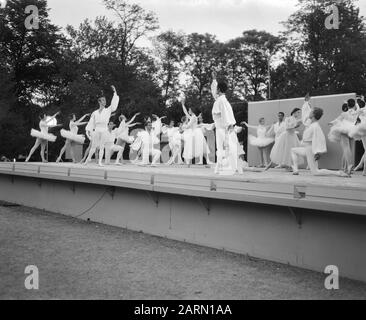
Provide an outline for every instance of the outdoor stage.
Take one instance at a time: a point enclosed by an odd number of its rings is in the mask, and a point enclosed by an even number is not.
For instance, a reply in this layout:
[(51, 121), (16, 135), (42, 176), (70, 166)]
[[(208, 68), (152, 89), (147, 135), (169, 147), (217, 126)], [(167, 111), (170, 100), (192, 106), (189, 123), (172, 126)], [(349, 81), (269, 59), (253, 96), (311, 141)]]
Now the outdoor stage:
[(193, 167), (172, 167), (160, 166), (156, 168), (140, 167), (130, 164), (119, 167), (99, 167), (95, 165), (84, 166), (68, 164), (12, 163), (0, 163), (0, 200), (129, 229), (154, 235), (234, 252), (322, 272), (326, 266), (337, 265), (342, 276), (366, 282), (366, 178), (357, 173), (352, 179), (332, 177), (313, 177), (304, 171), (298, 178), (287, 172), (275, 170), (264, 173), (247, 172), (243, 175), (229, 176), (216, 176), (211, 168)]

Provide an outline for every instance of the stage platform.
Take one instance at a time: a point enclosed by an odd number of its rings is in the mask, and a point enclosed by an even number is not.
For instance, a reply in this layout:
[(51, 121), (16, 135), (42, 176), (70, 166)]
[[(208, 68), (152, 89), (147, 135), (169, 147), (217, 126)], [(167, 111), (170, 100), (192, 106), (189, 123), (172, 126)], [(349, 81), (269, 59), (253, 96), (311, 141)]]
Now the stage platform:
[(351, 179), (332, 177), (314, 177), (307, 171), (302, 171), (300, 176), (295, 176), (283, 170), (274, 169), (267, 172), (246, 172), (242, 175), (228, 176), (215, 175), (213, 169), (200, 166), (170, 166), (160, 165), (156, 167), (142, 167), (131, 164), (126, 164), (122, 166), (110, 166), (100, 167), (94, 164), (86, 166), (65, 163), (61, 164), (50, 163), (46, 164), (38, 163), (0, 163), (0, 174), (19, 176), (26, 176), (41, 179), (57, 180), (119, 187), (143, 190), (161, 193), (167, 193), (198, 197), (226, 200), (240, 201), (312, 209), (335, 212), (366, 215), (366, 178), (359, 173), (355, 174)]
[(342, 276), (366, 282), (366, 179), (359, 172), (350, 179), (334, 177), (314, 177), (304, 170), (299, 177), (280, 170), (265, 172), (246, 172), (242, 175), (228, 176), (216, 176), (213, 169), (195, 166), (190, 168), (178, 166), (170, 167), (160, 165), (155, 168), (126, 164), (120, 167), (112, 166), (100, 167), (94, 164), (86, 166), (69, 164), (15, 163), (0, 163), (0, 200), (45, 210), (78, 218), (107, 224), (149, 234), (225, 250), (322, 272), (329, 264), (338, 266)]

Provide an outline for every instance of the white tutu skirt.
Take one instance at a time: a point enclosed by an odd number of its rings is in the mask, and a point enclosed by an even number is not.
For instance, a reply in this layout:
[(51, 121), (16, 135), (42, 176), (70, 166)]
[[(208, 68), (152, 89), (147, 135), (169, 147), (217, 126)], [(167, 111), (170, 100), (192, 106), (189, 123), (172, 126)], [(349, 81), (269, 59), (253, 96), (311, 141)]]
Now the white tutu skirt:
[(364, 138), (366, 138), (366, 123), (364, 122), (359, 124), (354, 126), (354, 127), (350, 132), (349, 136), (357, 141), (361, 140)]
[(35, 138), (45, 140), (49, 142), (55, 142), (57, 138), (55, 135), (47, 133), (48, 134), (46, 134), (34, 129), (32, 129), (31, 132), (31, 136)]
[(170, 140), (169, 138), (169, 146), (172, 151), (175, 148), (181, 148), (182, 144), (182, 142), (183, 136), (179, 133), (175, 134), (174, 133), (173, 138), (172, 136)]
[(73, 142), (75, 142), (79, 144), (84, 144), (85, 142), (85, 136), (83, 135), (78, 135), (64, 129), (60, 131), (62, 137)]
[(262, 138), (253, 136), (254, 135), (249, 135), (249, 141), (250, 145), (257, 147), (262, 148), (266, 147), (274, 143), (275, 139), (270, 137), (266, 137)]
[(127, 135), (129, 134), (124, 134), (118, 137), (118, 138), (125, 142), (129, 144), (132, 144), (135, 140), (136, 139), (132, 136)]
[(338, 122), (334, 124), (331, 128), (329, 133), (328, 138), (331, 142), (340, 142), (342, 134), (351, 137), (351, 133), (355, 130), (355, 124), (354, 124), (349, 121), (338, 121)]

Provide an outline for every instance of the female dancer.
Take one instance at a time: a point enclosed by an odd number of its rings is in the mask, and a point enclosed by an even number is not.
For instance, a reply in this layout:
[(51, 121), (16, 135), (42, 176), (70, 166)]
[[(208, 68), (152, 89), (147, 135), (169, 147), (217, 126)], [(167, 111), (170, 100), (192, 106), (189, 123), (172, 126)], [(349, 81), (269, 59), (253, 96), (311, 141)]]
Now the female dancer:
[(347, 103), (342, 106), (342, 113), (337, 119), (330, 123), (331, 129), (328, 137), (331, 142), (335, 142), (340, 143), (343, 151), (343, 157), (346, 163), (346, 173), (350, 175), (352, 171), (354, 164), (351, 147), (351, 140), (350, 135), (354, 128), (359, 115), (358, 107), (354, 99), (350, 99)]
[(269, 163), (268, 159), (269, 161), (268, 147), (274, 143), (275, 139), (272, 137), (268, 137), (268, 132), (271, 127), (272, 126), (266, 126), (265, 124), (265, 119), (263, 118), (259, 119), (259, 126), (252, 126), (245, 122), (242, 123), (250, 129), (254, 129), (257, 130), (257, 136), (249, 135), (249, 143), (253, 146), (257, 147), (259, 149), (260, 155), (260, 160), (261, 162), (260, 167), (263, 168), (267, 167)]
[(175, 127), (175, 123), (172, 119), (168, 127), (167, 126), (163, 127), (163, 133), (167, 135), (169, 142), (169, 147), (171, 151), (172, 155), (172, 156), (168, 162), (167, 165), (172, 165), (178, 158), (178, 164), (181, 165), (184, 163), (181, 156), (182, 152), (182, 143), (183, 135), (182, 137), (183, 129), (183, 124), (181, 123), (180, 122), (179, 127)]
[[(192, 164), (192, 160), (198, 156), (195, 151), (198, 149), (195, 142), (195, 130), (197, 129), (198, 123), (198, 119), (191, 108), (187, 111), (185, 104), (185, 98), (183, 97), (181, 101), (182, 105), (183, 111), (186, 117), (186, 123), (183, 128), (184, 130), (184, 151), (183, 156), (187, 165), (189, 166)], [(203, 153), (203, 148), (202, 150), (202, 155)]]
[(360, 99), (362, 100), (357, 101), (360, 108), (359, 118), (356, 125), (353, 130), (352, 129), (349, 136), (357, 141), (361, 140), (362, 141), (365, 152), (362, 158), (362, 159), (356, 168), (355, 167), (355, 172), (356, 172), (363, 168), (363, 175), (366, 176), (366, 107), (365, 109), (366, 104), (364, 100)]
[(290, 117), (286, 118), (285, 122), (286, 126), (286, 132), (281, 135), (278, 140), (275, 144), (270, 155), (271, 163), (267, 166), (266, 171), (270, 169), (274, 165), (272, 164), (277, 164), (279, 166), (276, 168), (285, 168), (290, 170), (292, 166), (291, 150), (300, 146), (300, 142), (296, 132), (296, 129), (300, 126), (302, 122), (301, 117), (302, 119), (301, 111), (299, 108), (295, 108), (292, 112)]
[(133, 123), (137, 117), (138, 115), (139, 117), (140, 113), (136, 113), (128, 122), (126, 116), (122, 115), (121, 115), (119, 119), (120, 123), (119, 130), (118, 128), (119, 135), (117, 141), (117, 145), (119, 145), (124, 149), (126, 145), (126, 144), (130, 144), (134, 142), (134, 137), (130, 136), (129, 135), (129, 129), (134, 127), (140, 124), (141, 123)]
[(108, 130), (105, 136), (105, 142), (104, 146), (105, 150), (105, 163), (106, 165), (110, 165), (110, 160), (114, 153), (118, 152), (115, 164), (119, 166), (122, 165), (121, 160), (123, 156), (124, 149), (122, 146), (115, 144), (117, 137), (121, 135), (120, 129), (114, 129), (115, 125), (113, 122), (109, 122), (108, 126)]
[(41, 151), (40, 153), (43, 164), (44, 163), (48, 162), (45, 158), (45, 150), (48, 142), (55, 142), (57, 138), (55, 135), (51, 134), (48, 133), (49, 128), (57, 127), (58, 126), (50, 125), (50, 123), (61, 113), (59, 112), (57, 113), (51, 117), (49, 117), (45, 114), (43, 114), (39, 124), (40, 131), (39, 131), (32, 129), (31, 132), (31, 136), (36, 138), (36, 141), (27, 158), (25, 162), (29, 162), (29, 161), (36, 150), (41, 146)]
[[(210, 161), (209, 156), (211, 152), (206, 140), (204, 133), (206, 130), (209, 131), (213, 131), (215, 128), (215, 124), (207, 124), (203, 123), (203, 118), (201, 113), (198, 117), (198, 125), (196, 129), (194, 130), (194, 134), (196, 143), (196, 147), (198, 146), (198, 150), (196, 149), (198, 154), (199, 154), (199, 161), (198, 165), (203, 165), (203, 158), (205, 158), (207, 163), (207, 165), (213, 165), (214, 163)], [(202, 152), (201, 150), (202, 147)]]
[(83, 120), (91, 114), (87, 114), (78, 120), (76, 120), (76, 116), (77, 115), (73, 114), (70, 117), (70, 121), (69, 125), (70, 131), (62, 130), (61, 131), (61, 136), (66, 139), (65, 145), (62, 149), (58, 158), (56, 161), (58, 163), (61, 161), (63, 156), (66, 151), (67, 147), (70, 147), (70, 153), (73, 163), (76, 163), (75, 155), (74, 154), (74, 150), (75, 144), (79, 144), (83, 145), (85, 141), (85, 136), (83, 135), (78, 135), (79, 126), (82, 126), (88, 124), (88, 122), (83, 122)]

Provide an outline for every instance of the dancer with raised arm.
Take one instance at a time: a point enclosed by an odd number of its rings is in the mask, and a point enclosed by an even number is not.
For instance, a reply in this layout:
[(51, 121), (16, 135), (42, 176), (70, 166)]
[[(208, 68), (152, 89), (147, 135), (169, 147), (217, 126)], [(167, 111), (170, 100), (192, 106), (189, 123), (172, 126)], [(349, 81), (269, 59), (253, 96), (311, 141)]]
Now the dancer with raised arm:
[(311, 98), (309, 93), (308, 93), (305, 98), (305, 100), (304, 104), (302, 108), (302, 122), (306, 128), (307, 127), (310, 126), (312, 122), (310, 118), (311, 114), (313, 110), (313, 107), (312, 107), (310, 102)]
[(91, 160), (96, 151), (97, 148), (99, 148), (99, 166), (103, 166), (102, 162), (104, 155), (104, 150), (105, 140), (106, 134), (108, 130), (108, 124), (112, 114), (117, 110), (119, 102), (119, 97), (117, 93), (116, 88), (112, 86), (113, 93), (114, 93), (111, 104), (107, 109), (106, 107), (106, 98), (102, 97), (98, 99), (99, 109), (92, 114), (91, 119), (91, 126), (90, 130), (92, 130), (91, 137), (92, 145), (87, 159), (85, 163), (86, 164), (90, 163)]
[[(216, 132), (217, 154), (217, 162), (215, 172), (218, 175), (223, 168), (225, 156), (230, 154), (231, 163), (234, 165), (237, 163), (237, 151), (232, 150), (232, 152), (225, 152), (225, 147), (228, 148), (229, 146), (228, 139), (229, 134), (235, 134), (234, 129), (236, 122), (233, 111), (232, 107), (226, 98), (226, 94), (228, 87), (225, 82), (217, 82), (217, 73), (214, 71), (212, 75), (213, 81), (211, 87), (211, 92), (215, 101), (212, 111), (213, 119), (215, 123)], [(233, 173), (237, 171), (237, 168), (232, 168)]]
[(40, 131), (38, 131), (34, 129), (31, 130), (31, 136), (37, 139), (27, 158), (24, 162), (29, 162), (35, 151), (41, 146), (41, 151), (40, 153), (43, 164), (44, 163), (48, 162), (47, 161), (45, 157), (45, 152), (47, 145), (48, 142), (55, 142), (57, 138), (55, 135), (48, 133), (49, 129), (50, 128), (57, 127), (57, 124), (56, 126), (51, 124), (56, 117), (61, 113), (57, 112), (56, 114), (50, 117), (49, 117), (45, 114), (42, 115), (39, 125)]
[(326, 139), (324, 134), (320, 126), (319, 121), (323, 116), (324, 113), (322, 109), (318, 108), (314, 108), (310, 114), (309, 117), (310, 122), (304, 132), (302, 144), (297, 148), (293, 148), (291, 151), (293, 163), (293, 175), (299, 175), (299, 166), (301, 158), (306, 158), (312, 175), (317, 176), (328, 176), (351, 177), (342, 171), (338, 172), (323, 169), (319, 169), (318, 161), (322, 155), (327, 153)]
[(196, 129), (194, 131), (194, 135), (196, 143), (196, 154), (198, 154), (198, 156), (199, 160), (198, 165), (203, 165), (203, 160), (205, 157), (207, 165), (212, 165), (215, 164), (211, 162), (209, 157), (211, 153), (209, 146), (205, 137), (205, 132), (208, 131), (212, 131), (216, 128), (214, 123), (210, 124), (205, 124), (203, 121), (203, 117), (201, 113), (198, 117), (198, 125)]
[(269, 160), (269, 147), (274, 143), (275, 139), (269, 136), (268, 135), (271, 126), (266, 126), (265, 124), (265, 120), (266, 119), (263, 118), (259, 119), (259, 124), (258, 126), (254, 126), (247, 124), (249, 123), (243, 122), (243, 124), (249, 129), (253, 129), (257, 131), (257, 136), (249, 135), (249, 143), (253, 146), (257, 147), (259, 151), (260, 155), (260, 160), (261, 162), (260, 167), (263, 168), (267, 167), (270, 161)]
[(76, 120), (76, 115), (72, 114), (69, 119), (70, 119), (69, 127), (70, 131), (65, 130), (61, 130), (61, 136), (66, 139), (65, 145), (63, 147), (60, 152), (60, 154), (57, 160), (56, 161), (57, 163), (61, 162), (62, 158), (68, 147), (69, 147), (70, 151), (71, 158), (74, 164), (76, 162), (75, 154), (74, 150), (75, 144), (79, 144), (83, 145), (85, 141), (85, 136), (83, 135), (78, 134), (79, 127), (88, 124), (88, 122), (83, 122), (83, 120), (89, 116), (91, 114), (87, 114), (78, 120)]

